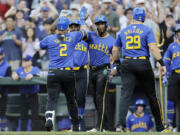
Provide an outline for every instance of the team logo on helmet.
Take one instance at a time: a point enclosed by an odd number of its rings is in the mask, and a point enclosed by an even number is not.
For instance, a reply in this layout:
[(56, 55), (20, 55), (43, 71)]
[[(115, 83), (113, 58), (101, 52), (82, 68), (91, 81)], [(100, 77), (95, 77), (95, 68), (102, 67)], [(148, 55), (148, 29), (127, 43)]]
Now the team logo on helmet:
[(69, 19), (66, 17), (60, 17), (57, 24), (57, 30), (66, 30), (69, 26)]
[(133, 19), (135, 20), (144, 22), (145, 20), (145, 15), (146, 17), (145, 12), (146, 11), (142, 8), (137, 7), (137, 9), (136, 7), (133, 11)]
[(94, 21), (95, 24), (99, 22), (105, 22), (106, 23), (106, 27), (108, 27), (108, 22), (105, 16), (104, 15), (100, 15), (95, 18), (95, 23)]

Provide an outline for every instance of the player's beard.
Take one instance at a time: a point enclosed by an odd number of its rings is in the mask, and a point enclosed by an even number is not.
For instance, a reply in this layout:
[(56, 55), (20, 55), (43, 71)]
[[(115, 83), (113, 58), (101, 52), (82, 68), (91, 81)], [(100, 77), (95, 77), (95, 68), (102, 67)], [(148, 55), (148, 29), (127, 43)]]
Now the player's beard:
[(102, 28), (97, 28), (97, 29), (99, 36), (103, 37), (106, 33), (106, 27)]

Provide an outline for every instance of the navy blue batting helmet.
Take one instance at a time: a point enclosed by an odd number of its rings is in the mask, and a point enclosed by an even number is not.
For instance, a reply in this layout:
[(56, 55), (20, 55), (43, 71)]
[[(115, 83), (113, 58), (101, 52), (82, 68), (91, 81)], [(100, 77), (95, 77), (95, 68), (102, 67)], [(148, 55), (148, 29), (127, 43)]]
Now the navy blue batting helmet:
[(143, 99), (137, 99), (135, 103), (135, 105), (136, 109), (138, 105), (139, 106), (140, 105), (145, 107), (146, 105), (145, 100)]
[(180, 24), (177, 24), (174, 31), (175, 31), (175, 37), (177, 38), (176, 32), (179, 31), (180, 31)]
[(67, 29), (69, 26), (69, 19), (66, 17), (60, 17), (57, 24), (57, 30), (67, 30)]
[(139, 21), (144, 22), (145, 21), (146, 13), (145, 15), (145, 10), (142, 8), (136, 7), (133, 11), (133, 19)]
[(100, 15), (96, 17), (94, 22), (95, 24), (101, 22), (105, 22), (106, 23), (106, 27), (108, 27), (108, 22), (105, 16), (104, 15)]
[(70, 19), (69, 25), (74, 24), (80, 25), (80, 21), (77, 19), (72, 19), (71, 21)]

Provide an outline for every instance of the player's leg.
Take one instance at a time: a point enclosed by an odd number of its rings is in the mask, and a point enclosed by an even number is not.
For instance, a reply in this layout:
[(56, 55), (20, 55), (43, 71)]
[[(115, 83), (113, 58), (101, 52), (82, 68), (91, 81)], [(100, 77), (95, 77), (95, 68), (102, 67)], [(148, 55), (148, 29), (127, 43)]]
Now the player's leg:
[(45, 115), (46, 121), (45, 126), (47, 131), (51, 131), (53, 128), (55, 116), (55, 112), (57, 101), (59, 94), (60, 83), (58, 78), (56, 74), (57, 74), (58, 71), (51, 71), (48, 73), (47, 82), (47, 86), (48, 100), (47, 102)]
[[(180, 81), (180, 75), (174, 72), (173, 71), (169, 79), (168, 88), (168, 101), (170, 101), (168, 105), (172, 108), (169, 109), (175, 108), (175, 110), (176, 110), (177, 106), (177, 101), (179, 100), (178, 96), (180, 85), (179, 87)], [(176, 125), (176, 119), (177, 113), (176, 116), (169, 113), (169, 114), (168, 116), (172, 118), (172, 121), (170, 121), (170, 124), (172, 124)], [(174, 112), (178, 112), (177, 111), (174, 111)]]
[(85, 101), (87, 89), (87, 69), (82, 69), (84, 70), (77, 71), (76, 74), (76, 91), (77, 95), (78, 111), (78, 115), (81, 119), (80, 127), (81, 128), (79, 129), (84, 131), (85, 129), (85, 125), (84, 125), (85, 123), (83, 121), (85, 106)]
[(78, 131), (79, 129), (79, 122), (78, 111), (78, 107), (76, 99), (76, 95), (75, 80), (75, 73), (72, 71), (63, 71), (65, 72), (61, 75), (64, 77), (63, 80), (63, 85), (64, 85), (66, 89), (64, 91), (66, 97), (68, 110), (69, 113), (71, 118), (71, 122), (73, 126), (73, 130), (72, 128), (73, 131)]
[(174, 126), (175, 114), (175, 103), (173, 101), (169, 100), (167, 102), (167, 117), (169, 125), (169, 126), (173, 128), (174, 127), (176, 126)]
[(20, 115), (21, 121), (21, 131), (26, 131), (27, 129), (28, 114), (29, 107), (28, 100), (28, 96), (27, 98), (28, 95), (21, 94), (20, 98), (21, 110), (21, 117)]
[(143, 86), (144, 84), (144, 89), (145, 93), (148, 98), (152, 112), (155, 119), (156, 125), (157, 132), (158, 131), (162, 131), (164, 128), (164, 116), (163, 116), (160, 104), (157, 93), (156, 82), (154, 74), (152, 70), (152, 69), (149, 68), (149, 69), (144, 70), (144, 76), (143, 80), (141, 80)]
[(135, 76), (130, 69), (130, 68), (134, 68), (127, 62), (123, 62), (121, 66), (121, 75), (122, 85), (120, 97), (119, 110), (119, 117), (117, 125), (116, 131), (120, 131), (121, 132), (125, 127), (126, 129), (126, 118), (129, 107), (131, 100), (135, 87), (136, 78)]
[(108, 121), (103, 122), (107, 124), (107, 127), (109, 131), (113, 131), (115, 130), (114, 126), (115, 122), (115, 111), (116, 105), (115, 107), (116, 103), (116, 87), (115, 89), (116, 85), (114, 84), (109, 84), (106, 97), (106, 108), (105, 110), (106, 114), (105, 112), (106, 119), (104, 119)]
[(103, 73), (104, 69), (99, 69), (101, 70), (97, 70), (96, 73), (96, 95), (97, 111), (97, 116), (98, 114), (97, 121), (97, 127), (99, 130), (100, 131), (104, 130), (103, 129), (103, 123), (105, 112), (105, 100), (106, 94), (108, 83), (106, 76)]
[(38, 94), (36, 93), (34, 94), (32, 94), (31, 97), (30, 101), (31, 115), (32, 121), (31, 128), (32, 126), (32, 131), (38, 131), (39, 127), (39, 115), (38, 117), (39, 111), (39, 107)]

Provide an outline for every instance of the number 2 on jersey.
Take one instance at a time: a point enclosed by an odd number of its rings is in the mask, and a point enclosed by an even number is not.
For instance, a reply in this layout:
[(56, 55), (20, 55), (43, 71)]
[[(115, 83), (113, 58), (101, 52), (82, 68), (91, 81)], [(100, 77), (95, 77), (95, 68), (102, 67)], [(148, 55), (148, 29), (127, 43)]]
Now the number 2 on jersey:
[(65, 44), (61, 44), (59, 45), (60, 49), (60, 56), (62, 57), (67, 56), (67, 52), (66, 54), (67, 49), (67, 45)]
[(126, 39), (127, 40), (128, 40), (126, 43), (126, 48), (127, 50), (132, 49), (140, 49), (141, 47), (141, 45), (140, 36), (133, 36), (135, 37), (131, 36), (127, 36)]

